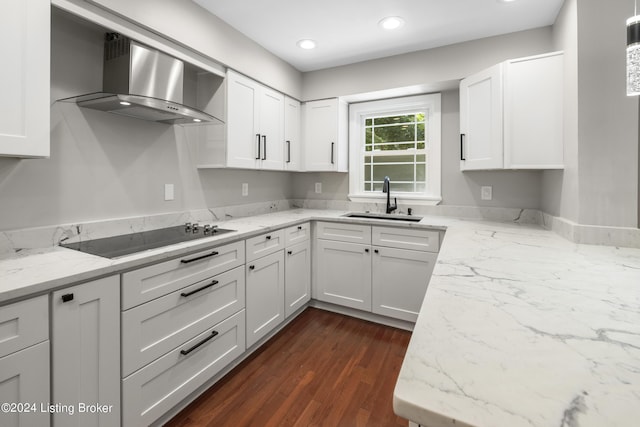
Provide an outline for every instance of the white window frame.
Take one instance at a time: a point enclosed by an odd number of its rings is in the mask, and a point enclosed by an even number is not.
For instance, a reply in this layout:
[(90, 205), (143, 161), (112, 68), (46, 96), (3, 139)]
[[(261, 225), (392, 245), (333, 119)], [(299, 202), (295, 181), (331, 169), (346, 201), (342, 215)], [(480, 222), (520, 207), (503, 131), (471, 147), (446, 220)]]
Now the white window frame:
[(425, 111), (425, 130), (427, 157), (427, 186), (425, 192), (419, 193), (398, 192), (393, 191), (393, 182), (391, 182), (391, 197), (396, 197), (399, 203), (409, 203), (417, 205), (436, 205), (442, 200), (441, 193), (441, 93), (430, 94), (349, 104), (349, 199), (354, 202), (373, 203), (378, 203), (386, 198), (386, 194), (379, 192), (364, 192), (364, 151), (365, 144), (364, 137), (365, 117), (373, 115), (391, 115), (395, 113), (404, 113), (408, 110)]

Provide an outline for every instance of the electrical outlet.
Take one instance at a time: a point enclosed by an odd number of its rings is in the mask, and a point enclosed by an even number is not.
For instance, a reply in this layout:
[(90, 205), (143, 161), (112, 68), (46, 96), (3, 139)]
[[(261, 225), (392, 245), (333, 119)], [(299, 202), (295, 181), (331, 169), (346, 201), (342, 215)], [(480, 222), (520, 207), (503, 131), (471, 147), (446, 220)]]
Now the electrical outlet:
[(174, 185), (172, 184), (165, 184), (164, 187), (164, 199), (165, 201), (169, 201), (174, 200), (175, 195), (174, 192)]
[(315, 183), (315, 193), (319, 193), (318, 194), (322, 193), (322, 183), (318, 182), (319, 183)]
[(248, 196), (248, 183), (242, 183), (242, 196)]
[(481, 186), (481, 200), (492, 200), (492, 186)]

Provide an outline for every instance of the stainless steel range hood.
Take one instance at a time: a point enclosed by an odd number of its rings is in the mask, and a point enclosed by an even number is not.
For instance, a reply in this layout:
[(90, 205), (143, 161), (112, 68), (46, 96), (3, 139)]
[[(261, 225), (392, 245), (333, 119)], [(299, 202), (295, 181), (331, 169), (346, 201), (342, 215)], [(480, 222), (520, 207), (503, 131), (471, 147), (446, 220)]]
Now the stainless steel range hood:
[(151, 121), (174, 124), (224, 123), (216, 117), (184, 104), (184, 82), (185, 64), (180, 60), (136, 42), (116, 33), (107, 33), (105, 37), (103, 92), (94, 93), (73, 98), (79, 106)]

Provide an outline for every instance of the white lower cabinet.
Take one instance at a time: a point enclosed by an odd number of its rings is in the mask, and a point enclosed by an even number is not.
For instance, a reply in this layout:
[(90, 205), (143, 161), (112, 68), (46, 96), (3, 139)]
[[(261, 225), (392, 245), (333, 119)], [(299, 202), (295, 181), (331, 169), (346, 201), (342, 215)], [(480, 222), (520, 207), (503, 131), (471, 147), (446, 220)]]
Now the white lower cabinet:
[(432, 273), (437, 257), (436, 253), (423, 252), (411, 250), (383, 247), (374, 247), (373, 251), (372, 274), (372, 312), (383, 315), (408, 321), (415, 322), (427, 289), (427, 284)]
[(42, 427), (50, 425), (50, 417), (46, 407), (50, 401), (49, 326), (48, 295), (39, 296), (0, 307), (0, 403), (9, 405), (8, 410), (0, 410), (0, 426), (13, 427), (27, 426)]
[(155, 421), (205, 383), (245, 351), (245, 312), (241, 311), (217, 324), (139, 370), (122, 381), (123, 410), (122, 419), (123, 426), (145, 426)]
[(285, 281), (284, 270), (284, 258), (283, 249), (252, 261), (246, 265), (246, 301), (247, 323), (246, 346), (250, 347), (267, 334), (283, 321), (285, 316), (284, 303), (285, 290), (284, 285)]
[[(48, 340), (0, 358), (0, 403), (14, 405), (8, 407), (9, 411), (0, 411), (0, 425), (4, 427), (45, 427), (50, 425), (50, 416), (46, 410), (49, 400), (49, 380), (50, 376), (49, 365), (49, 342)], [(43, 412), (42, 404), (46, 408)]]
[(371, 311), (371, 262), (370, 245), (318, 239), (316, 243), (317, 252), (315, 265), (317, 293), (316, 298), (320, 300), (362, 310)]
[(119, 276), (111, 276), (60, 290), (52, 293), (51, 308), (51, 328), (52, 404), (73, 405), (76, 412), (61, 411), (53, 414), (53, 426), (64, 427), (112, 426), (120, 424), (120, 295)]
[(178, 346), (184, 342), (244, 308), (245, 284), (244, 268), (241, 266), (234, 269), (176, 291), (126, 311), (122, 312), (122, 375), (126, 376)]
[(285, 317), (289, 317), (310, 300), (311, 294), (311, 281), (310, 277), (311, 265), (311, 259), (310, 242), (308, 240), (292, 245), (286, 248), (285, 263)]
[[(369, 226), (360, 224), (319, 222), (316, 226), (316, 235), (314, 269), (314, 297), (319, 300), (415, 323), (436, 261), (440, 235), (437, 230), (380, 226)], [(351, 243), (355, 240), (368, 243)]]

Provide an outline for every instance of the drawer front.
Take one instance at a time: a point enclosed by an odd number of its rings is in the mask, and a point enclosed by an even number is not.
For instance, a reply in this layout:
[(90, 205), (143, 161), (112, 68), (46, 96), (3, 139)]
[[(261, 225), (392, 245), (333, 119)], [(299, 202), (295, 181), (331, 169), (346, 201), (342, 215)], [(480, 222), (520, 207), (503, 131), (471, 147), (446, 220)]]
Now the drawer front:
[(2, 357), (48, 339), (49, 323), (48, 298), (47, 294), (37, 297), (18, 302), (0, 307), (0, 357)]
[(244, 268), (241, 266), (131, 309), (122, 313), (122, 376), (127, 376), (143, 366), (242, 309), (245, 304), (245, 279)]
[(143, 303), (204, 280), (215, 275), (234, 268), (243, 264), (245, 259), (244, 240), (210, 249), (122, 274), (122, 308), (125, 310)]
[(279, 230), (263, 234), (246, 240), (246, 258), (247, 262), (251, 261), (264, 256), (268, 255), (284, 248), (284, 230)]
[(285, 229), (285, 246), (288, 247), (294, 244), (305, 241), (309, 240), (310, 236), (310, 228), (309, 223), (305, 223), (290, 227)]
[(431, 252), (439, 252), (439, 231), (427, 230), (411, 228), (412, 229), (403, 228), (374, 226), (372, 229), (372, 244), (382, 246)]
[[(211, 328), (133, 374), (123, 380), (122, 391), (123, 413), (123, 427), (149, 425), (185, 398), (244, 352), (245, 348), (245, 314), (243, 310)], [(202, 344), (187, 354), (181, 354), (181, 351), (188, 351), (200, 343)], [(218, 334), (207, 341), (202, 341), (212, 336), (213, 330)]]
[(47, 405), (51, 401), (49, 392), (50, 386), (49, 341), (45, 341), (28, 348), (0, 358), (0, 403), (15, 403), (36, 405), (35, 411), (1, 412), (0, 417), (0, 426), (5, 427), (19, 427), (23, 426), (36, 427), (50, 426), (50, 413), (41, 410), (41, 404)]
[(371, 226), (367, 225), (331, 222), (317, 222), (317, 238), (322, 239), (333, 240), (354, 243), (367, 244), (371, 244)]

